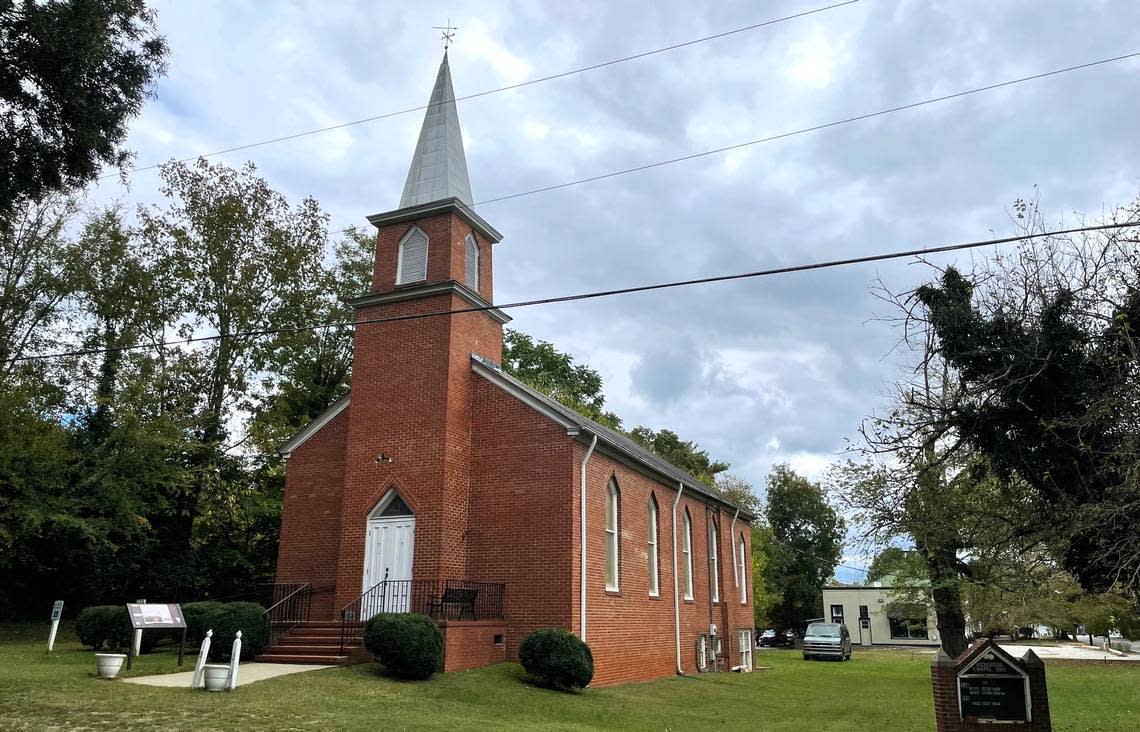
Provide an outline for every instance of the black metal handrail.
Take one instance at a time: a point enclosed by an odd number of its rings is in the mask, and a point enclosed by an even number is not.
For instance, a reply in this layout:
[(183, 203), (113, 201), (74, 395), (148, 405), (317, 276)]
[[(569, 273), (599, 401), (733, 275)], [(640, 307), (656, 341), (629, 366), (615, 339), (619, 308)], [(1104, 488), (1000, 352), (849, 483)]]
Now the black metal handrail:
[[(341, 655), (349, 643), (362, 637), (365, 623), (373, 616), (382, 613), (417, 613), (427, 615), (436, 620), (482, 619), (502, 619), (504, 584), (451, 579), (441, 581), (431, 580), (388, 580), (386, 572), (385, 579), (365, 591), (341, 610)], [(448, 589), (474, 590), (473, 607), (463, 607), (440, 602)]]
[(311, 604), (311, 583), (277, 583), (273, 585), (271, 605), (265, 612), (270, 624), (270, 646), (274, 645), (280, 636), (309, 619)]

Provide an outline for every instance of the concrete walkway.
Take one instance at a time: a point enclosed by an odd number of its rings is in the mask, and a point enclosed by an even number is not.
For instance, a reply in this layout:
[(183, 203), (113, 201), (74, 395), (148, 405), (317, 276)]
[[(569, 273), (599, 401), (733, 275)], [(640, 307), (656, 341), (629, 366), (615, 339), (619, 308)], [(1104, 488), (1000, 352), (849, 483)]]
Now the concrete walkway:
[(1016, 657), (1021, 657), (1031, 648), (1039, 658), (1047, 661), (1051, 659), (1066, 659), (1094, 661), (1140, 662), (1140, 655), (1134, 654), (1121, 655), (1105, 651), (1099, 648), (1080, 644), (1034, 645), (1008, 644), (998, 643), (1001, 648)]
[[(336, 667), (325, 665), (294, 664), (262, 663), (252, 662), (239, 665), (238, 673), (238, 686), (243, 686), (259, 681), (286, 675)], [(175, 687), (190, 688), (193, 676), (193, 671), (137, 677), (123, 678), (123, 682), (145, 685), (163, 687)]]

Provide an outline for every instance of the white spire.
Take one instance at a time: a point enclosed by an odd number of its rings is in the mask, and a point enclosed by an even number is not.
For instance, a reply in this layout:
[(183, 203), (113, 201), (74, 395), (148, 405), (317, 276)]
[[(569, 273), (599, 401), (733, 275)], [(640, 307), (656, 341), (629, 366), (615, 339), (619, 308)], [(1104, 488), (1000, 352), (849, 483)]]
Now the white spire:
[(400, 203), (400, 209), (453, 197), (470, 206), (472, 199), (461, 133), (447, 55), (445, 50), (425, 116)]

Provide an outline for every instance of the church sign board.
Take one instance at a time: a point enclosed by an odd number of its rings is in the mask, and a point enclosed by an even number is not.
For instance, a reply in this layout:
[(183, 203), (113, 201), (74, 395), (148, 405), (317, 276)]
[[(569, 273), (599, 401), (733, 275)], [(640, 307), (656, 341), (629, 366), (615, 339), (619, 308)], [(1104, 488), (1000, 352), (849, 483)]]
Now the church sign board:
[(1051, 732), (1051, 726), (1043, 663), (1030, 649), (1023, 658), (1016, 658), (988, 639), (976, 643), (956, 659), (952, 659), (941, 649), (931, 663), (937, 732), (973, 732), (977, 730), (992, 730), (995, 723), (1013, 726), (1023, 732)]
[(983, 653), (957, 672), (960, 714), (963, 718), (970, 717), (1000, 721), (1024, 722), (1031, 721), (1029, 678), (1027, 672), (1016, 666), (996, 646)]

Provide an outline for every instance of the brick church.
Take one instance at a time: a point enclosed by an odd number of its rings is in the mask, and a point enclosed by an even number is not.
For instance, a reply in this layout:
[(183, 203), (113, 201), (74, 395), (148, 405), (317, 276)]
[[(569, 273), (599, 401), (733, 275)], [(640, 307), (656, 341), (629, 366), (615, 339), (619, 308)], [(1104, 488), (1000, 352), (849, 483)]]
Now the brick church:
[(596, 662), (595, 686), (751, 665), (753, 615), (750, 560), (750, 515), (627, 437), (585, 417), (501, 371), (502, 331), (510, 317), (493, 306), (493, 250), (503, 236), (474, 210), (448, 61), (444, 54), (398, 209), (368, 217), (377, 234), (371, 291), (357, 299), (351, 391), (280, 448), (288, 462), (277, 571), (282, 606), (292, 605), (286, 628), (276, 630), (266, 660), (347, 660), (358, 646), (361, 624), (377, 612), (422, 612), (436, 619), (445, 636), (445, 671), (465, 669), (516, 658), (520, 641), (534, 629), (555, 626), (569, 629), (590, 644)]

